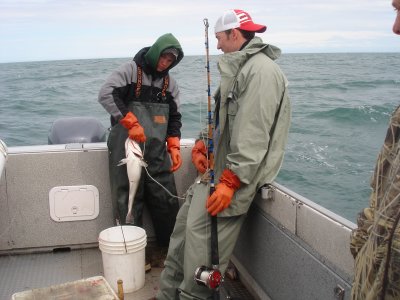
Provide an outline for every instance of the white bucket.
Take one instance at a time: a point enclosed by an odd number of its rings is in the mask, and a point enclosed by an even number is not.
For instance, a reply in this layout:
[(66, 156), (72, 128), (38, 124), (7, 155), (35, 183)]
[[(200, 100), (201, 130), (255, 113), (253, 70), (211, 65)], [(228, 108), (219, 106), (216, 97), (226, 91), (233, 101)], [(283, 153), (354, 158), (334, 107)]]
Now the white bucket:
[(102, 253), (104, 276), (107, 281), (116, 292), (118, 291), (117, 284), (118, 279), (123, 279), (123, 288), (125, 293), (131, 293), (143, 287), (145, 282), (145, 249), (147, 242), (147, 238), (145, 230), (139, 227), (133, 226), (116, 226), (103, 230), (99, 235), (99, 247)]

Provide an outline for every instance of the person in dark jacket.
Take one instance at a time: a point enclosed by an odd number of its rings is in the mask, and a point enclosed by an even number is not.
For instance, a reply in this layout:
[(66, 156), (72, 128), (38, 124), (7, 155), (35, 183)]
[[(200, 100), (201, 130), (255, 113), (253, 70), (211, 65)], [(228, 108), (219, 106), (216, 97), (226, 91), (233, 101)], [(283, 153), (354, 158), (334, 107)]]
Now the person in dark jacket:
[(126, 224), (126, 217), (128, 210), (129, 183), (127, 173), (126, 165), (118, 166), (119, 161), (125, 157), (125, 140), (129, 137), (139, 143), (148, 166), (146, 171), (143, 167), (138, 189), (133, 204), (133, 226), (143, 226), (143, 207), (147, 205), (153, 223), (158, 245), (166, 251), (174, 225), (179, 206), (173, 172), (179, 168), (182, 162), (180, 153), (181, 121), (181, 114), (179, 110), (179, 89), (175, 80), (169, 75), (169, 71), (181, 61), (184, 55), (181, 45), (172, 34), (168, 33), (159, 37), (152, 46), (141, 49), (135, 56), (133, 60), (124, 64), (114, 71), (106, 80), (99, 92), (98, 100), (111, 116), (111, 129), (107, 143), (109, 151), (109, 170), (112, 201), (115, 219), (118, 224)]

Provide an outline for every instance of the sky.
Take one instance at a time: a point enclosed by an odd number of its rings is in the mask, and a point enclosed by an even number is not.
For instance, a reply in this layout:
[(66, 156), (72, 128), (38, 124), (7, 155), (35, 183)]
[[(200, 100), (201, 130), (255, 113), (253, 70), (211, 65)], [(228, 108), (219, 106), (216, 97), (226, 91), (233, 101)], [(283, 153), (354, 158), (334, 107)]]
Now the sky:
[(0, 0), (0, 63), (13, 62), (75, 59), (131, 57), (143, 47), (149, 46), (162, 34), (170, 32), (179, 40), (186, 55), (205, 55), (205, 27), (203, 21), (206, 17), (209, 22), (209, 50), (211, 55), (222, 53), (216, 47), (214, 24), (223, 11), (234, 8), (245, 10), (252, 16), (254, 22), (267, 25), (267, 32), (258, 35), (266, 42), (278, 46), (285, 53), (377, 52), (400, 52), (400, 39), (392, 33), (392, 26), (395, 16), (390, 0), (262, 0), (258, 1), (212, 0), (193, 1), (185, 0), (129, 0)]

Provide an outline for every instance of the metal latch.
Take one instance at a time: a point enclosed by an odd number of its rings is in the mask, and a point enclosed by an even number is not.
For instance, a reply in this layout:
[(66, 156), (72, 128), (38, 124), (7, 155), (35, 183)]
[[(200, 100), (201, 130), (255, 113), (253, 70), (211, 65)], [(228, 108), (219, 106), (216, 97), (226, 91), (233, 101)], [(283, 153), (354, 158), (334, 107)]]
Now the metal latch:
[(265, 186), (261, 188), (261, 196), (263, 200), (273, 200), (273, 195), (274, 189), (269, 185), (267, 186)]
[(336, 299), (343, 300), (344, 298), (345, 292), (344, 288), (339, 285), (337, 285), (334, 289), (334, 294)]

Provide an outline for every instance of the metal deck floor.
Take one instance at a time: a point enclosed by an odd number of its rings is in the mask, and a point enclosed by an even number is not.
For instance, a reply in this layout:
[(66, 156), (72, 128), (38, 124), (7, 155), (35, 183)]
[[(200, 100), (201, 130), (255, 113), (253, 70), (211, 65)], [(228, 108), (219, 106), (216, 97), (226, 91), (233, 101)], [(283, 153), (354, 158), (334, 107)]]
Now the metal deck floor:
[[(103, 269), (101, 251), (97, 248), (74, 250), (64, 252), (57, 252), (34, 254), (28, 254), (0, 256), (0, 300), (6, 300), (11, 299), (13, 294), (18, 292), (55, 285), (78, 280), (99, 275), (103, 276)], [(146, 300), (156, 295), (158, 288), (158, 284), (159, 278), (162, 268), (152, 268), (152, 270), (145, 275), (145, 287), (133, 293), (125, 294), (125, 300)], [(225, 288), (221, 290), (221, 299), (253, 300), (254, 299), (245, 288), (240, 281), (233, 281), (226, 279), (224, 283)]]

